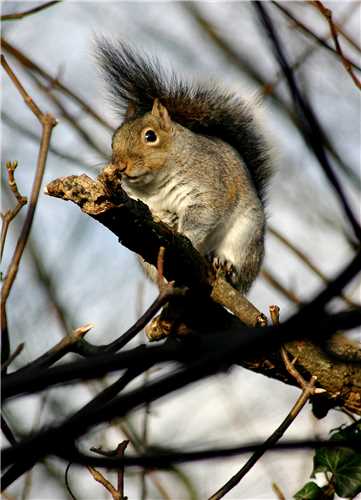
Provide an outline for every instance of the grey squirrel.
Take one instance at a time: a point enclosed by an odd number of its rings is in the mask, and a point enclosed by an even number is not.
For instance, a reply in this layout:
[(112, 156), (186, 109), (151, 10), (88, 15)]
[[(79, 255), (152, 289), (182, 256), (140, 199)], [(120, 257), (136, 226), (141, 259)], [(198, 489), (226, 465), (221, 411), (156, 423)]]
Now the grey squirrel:
[(114, 104), (124, 115), (124, 121), (115, 132), (112, 141), (112, 165), (116, 165), (121, 172), (123, 188), (131, 198), (142, 200), (158, 218), (189, 238), (197, 250), (211, 260), (216, 268), (221, 268), (233, 285), (243, 293), (247, 292), (259, 271), (264, 254), (265, 214), (265, 192), (271, 173), (270, 147), (257, 124), (252, 109), (239, 97), (215, 87), (183, 82), (174, 74), (167, 74), (157, 60), (135, 50), (123, 42), (114, 44), (102, 39), (98, 44), (97, 56), (110, 88)]

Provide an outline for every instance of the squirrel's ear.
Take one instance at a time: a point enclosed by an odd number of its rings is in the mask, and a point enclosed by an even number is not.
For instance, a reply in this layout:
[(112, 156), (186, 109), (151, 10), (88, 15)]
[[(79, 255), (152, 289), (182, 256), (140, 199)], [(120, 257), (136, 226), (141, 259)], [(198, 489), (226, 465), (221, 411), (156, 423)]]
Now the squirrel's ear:
[(136, 116), (136, 106), (133, 102), (129, 101), (128, 104), (124, 117), (125, 120), (130, 120)]
[(167, 131), (171, 130), (171, 119), (169, 115), (168, 111), (166, 107), (162, 105), (158, 99), (155, 99), (153, 104), (152, 111), (152, 115), (157, 117), (160, 119), (161, 127), (162, 128)]

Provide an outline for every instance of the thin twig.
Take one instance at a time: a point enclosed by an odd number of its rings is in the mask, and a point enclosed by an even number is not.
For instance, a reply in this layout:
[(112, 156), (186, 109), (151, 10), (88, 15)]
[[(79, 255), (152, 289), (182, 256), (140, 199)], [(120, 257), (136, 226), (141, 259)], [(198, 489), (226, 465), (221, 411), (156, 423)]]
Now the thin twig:
[[(311, 377), (311, 381), (307, 382), (302, 376), (295, 368), (295, 364), (298, 358), (294, 358), (291, 362), (289, 359), (287, 352), (284, 347), (281, 347), (281, 354), (287, 370), (295, 379), (303, 390), (304, 391), (309, 390), (311, 391), (310, 395), (316, 395), (323, 394), (327, 392), (325, 389), (318, 387), (314, 387), (315, 382), (317, 381), (317, 377), (313, 376)], [(311, 383), (313, 379), (313, 385)]]
[(302, 393), (289, 413), (281, 424), (263, 444), (254, 453), (242, 468), (224, 485), (214, 494), (208, 500), (218, 500), (223, 497), (236, 486), (264, 454), (268, 449), (272, 448), (283, 435), (298, 415), (310, 397), (314, 392), (314, 386), (316, 378), (312, 377), (309, 383), (304, 388)]
[[(143, 423), (142, 432), (142, 444), (144, 449), (147, 449), (148, 444), (149, 426), (149, 419), (151, 408), (151, 403), (146, 403), (144, 407)], [(143, 468), (141, 472), (141, 500), (146, 500), (147, 496), (147, 483), (146, 481), (147, 469)], [(149, 370), (147, 370), (144, 375), (144, 386), (148, 382), (149, 376)]]
[[(135, 450), (139, 454), (145, 450), (141, 443), (139, 436), (136, 436), (134, 432), (130, 432), (130, 431), (127, 425), (126, 426), (123, 420), (119, 424), (122, 432), (130, 442)], [(160, 480), (157, 476), (154, 470), (142, 468), (144, 469), (149, 477), (150, 481), (152, 481), (154, 485), (158, 490), (159, 494), (166, 500), (171, 500), (171, 496), (168, 493)], [(94, 449), (91, 450), (95, 451)]]
[(150, 306), (131, 328), (117, 339), (103, 348), (106, 352), (114, 352), (123, 347), (139, 333), (150, 321), (154, 316), (164, 305), (168, 303), (171, 297), (186, 295), (187, 289), (185, 288), (179, 288), (174, 286), (174, 282), (168, 282), (170, 283), (163, 284), (158, 296)]
[(8, 64), (4, 56), (1, 54), (1, 64), (13, 82), (23, 99), (25, 103), (35, 115), (37, 117), (41, 124), (43, 124), (44, 114), (30, 96), (24, 88)]
[[(141, 437), (140, 437), (142, 446), (138, 445), (138, 449), (147, 449), (148, 438), (149, 410), (150, 406), (147, 402), (144, 408), (142, 426)], [(146, 476), (147, 472), (145, 468), (143, 468), (140, 473), (140, 496), (141, 500), (146, 500), (147, 494), (147, 485)], [(140, 315), (143, 308), (144, 288), (144, 281), (142, 280), (139, 284), (138, 296), (137, 305), (137, 316)], [(150, 372), (148, 369), (144, 374), (142, 382), (144, 387), (146, 385), (149, 379)], [(158, 265), (158, 274), (159, 272), (159, 263)], [(133, 444), (134, 439), (133, 437), (132, 444)]]
[[(348, 34), (346, 34), (342, 27), (353, 13), (356, 6), (357, 10), (360, 6), (355, 3), (350, 5), (350, 8), (347, 12), (342, 18), (337, 26), (338, 32), (343, 35), (345, 39), (359, 51), (361, 50)], [(309, 45), (305, 50), (297, 59), (292, 65), (291, 68), (294, 72), (300, 68), (317, 49), (319, 47), (316, 45)], [(284, 76), (283, 72), (280, 69), (276, 74), (274, 79), (271, 82), (264, 84), (263, 91), (264, 95), (272, 94), (276, 86), (283, 80)], [(321, 38), (325, 43), (332, 35), (328, 29), (327, 33)], [(342, 168), (352, 175), (352, 171), (349, 171), (346, 165), (340, 165)], [(358, 178), (359, 177), (355, 177), (356, 182), (360, 182)]]
[(278, 326), (279, 324), (279, 318), (280, 310), (279, 306), (275, 305), (270, 305), (269, 308), (272, 323), (274, 326)]
[(57, 108), (59, 112), (59, 118), (64, 118), (88, 146), (93, 149), (96, 154), (104, 161), (108, 156), (107, 152), (98, 145), (95, 140), (91, 135), (80, 123), (79, 119), (73, 116), (66, 108), (61, 101), (55, 94), (51, 92), (51, 85), (47, 86), (44, 85), (36, 74), (29, 73), (29, 75), (45, 95), (54, 103)]
[(338, 198), (338, 200), (357, 239), (361, 243), (361, 227), (349, 203), (343, 188), (326, 153), (323, 143), (323, 131), (320, 125), (317, 117), (307, 100), (300, 91), (283, 49), (281, 42), (266, 8), (262, 2), (256, 1), (254, 5), (259, 17), (263, 24), (265, 32), (269, 38), (272, 45), (275, 57), (283, 71), (285, 75), (288, 87), (295, 107), (298, 111), (300, 116), (304, 138), (309, 144), (313, 152)]
[[(98, 394), (84, 406), (69, 418), (68, 423), (69, 425), (65, 433), (67, 436), (68, 441), (74, 438), (73, 431), (77, 426), (78, 424), (82, 424), (86, 415), (90, 415), (98, 408), (103, 408), (110, 401), (132, 380), (138, 376), (143, 371), (137, 367), (135, 368), (130, 368), (117, 380)], [(13, 465), (5, 474), (11, 483), (19, 477), (25, 472), (35, 465), (39, 458), (38, 453), (39, 449), (34, 448), (30, 457)], [(2, 485), (4, 489), (7, 487), (5, 481)], [(65, 445), (63, 442), (61, 446)]]
[[(279, 109), (283, 111), (287, 117), (302, 134), (304, 133), (301, 127), (300, 120), (290, 107), (287, 101), (281, 95), (277, 95), (272, 88), (272, 84), (270, 85), (265, 81), (262, 73), (254, 65), (250, 64), (250, 60), (248, 56), (243, 57), (239, 51), (235, 51), (233, 46), (225, 38), (220, 35), (221, 30), (210, 24), (206, 18), (201, 15), (198, 5), (201, 2), (183, 2), (182, 5), (193, 17), (198, 24), (200, 28), (209, 37), (211, 42), (221, 51), (230, 63), (248, 76), (252, 78), (256, 83), (262, 87), (268, 86), (268, 91), (271, 95), (271, 97), (276, 103)], [(323, 141), (328, 151), (338, 164), (339, 168), (351, 178), (353, 182), (360, 189), (361, 182), (358, 175), (354, 173), (352, 168), (349, 167), (337, 152), (326, 132), (322, 129), (323, 137)], [(334, 52), (334, 49), (326, 44), (327, 48)]]
[(338, 39), (338, 31), (336, 26), (333, 21), (332, 16), (332, 11), (324, 6), (321, 1), (317, 0), (311, 0), (310, 3), (318, 9), (320, 13), (324, 16), (327, 21), (329, 25), (330, 29), (334, 42), (336, 50), (344, 67), (349, 74), (356, 86), (361, 90), (361, 82), (354, 73), (352, 68), (352, 64), (349, 59), (345, 56)]
[[(127, 439), (118, 444), (115, 450), (106, 451), (101, 448), (90, 448), (90, 450), (101, 455), (105, 457), (123, 457), (126, 449), (129, 443), (129, 439)], [(117, 474), (117, 488), (116, 490), (118, 494), (118, 498), (121, 500), (125, 500), (126, 498), (124, 495), (124, 465), (119, 467)]]
[(25, 343), (20, 343), (15, 350), (1, 366), (1, 372), (4, 373), (8, 367), (14, 360), (22, 351), (25, 345)]
[(267, 267), (263, 267), (260, 274), (270, 285), (278, 291), (284, 296), (291, 302), (297, 305), (301, 305), (302, 303), (299, 297), (291, 290), (283, 285), (274, 275)]
[[(236, 344), (230, 342), (226, 347), (216, 339), (216, 344), (209, 346), (209, 352), (205, 348), (211, 339), (199, 346), (199, 350), (191, 352), (197, 361), (187, 363), (186, 369), (179, 369), (174, 373), (150, 384), (145, 390), (141, 388), (129, 392), (104, 405), (100, 405), (93, 400), (74, 416), (55, 428), (50, 428), (29, 438), (25, 442), (11, 448), (6, 448), (3, 452), (3, 465), (7, 466), (17, 462), (22, 457), (21, 464), (22, 470), (15, 475), (13, 470), (15, 466), (10, 467), (3, 477), (3, 487), (5, 488), (30, 467), (42, 456), (48, 453), (56, 454), (64, 459), (96, 466), (108, 467), (112, 459), (92, 459), (81, 454), (74, 448), (65, 448), (63, 440), (64, 433), (70, 438), (75, 439), (86, 432), (90, 425), (95, 425), (103, 421), (107, 421), (115, 416), (120, 417), (129, 412), (130, 408), (138, 407), (143, 402), (147, 400), (154, 400), (177, 388), (182, 387), (197, 379), (203, 378), (225, 366), (225, 360), (222, 354), (223, 349), (231, 356), (238, 357), (240, 345), (245, 345), (245, 336), (249, 350), (252, 341), (257, 346), (263, 341), (263, 348), (268, 349), (271, 344), (283, 343), (290, 339), (289, 335), (301, 335), (310, 325), (311, 320), (313, 329), (319, 332), (324, 332), (322, 325), (318, 324), (315, 317), (308, 318), (303, 310), (277, 329), (278, 338), (269, 339), (271, 333), (263, 328), (253, 329), (248, 335), (241, 335), (238, 328), (233, 334)], [(312, 307), (321, 307), (325, 300), (331, 300), (331, 294), (335, 294), (346, 279), (355, 272), (354, 266), (359, 263), (358, 259), (349, 266), (334, 280), (332, 290), (324, 290), (317, 298), (313, 300)], [(171, 463), (171, 453), (157, 455), (157, 462), (153, 457), (145, 456), (124, 460), (125, 464), (132, 464), (136, 463), (146, 466), (157, 466), (161, 463)], [(319, 442), (313, 440), (289, 444), (285, 443), (274, 447), (280, 448), (302, 446), (318, 446)], [(214, 451), (207, 450), (206, 454), (202, 452), (191, 453), (192, 459), (215, 456)], [(156, 362), (154, 354), (161, 349), (169, 348), (169, 344), (157, 349), (148, 349), (151, 353), (147, 368)], [(140, 372), (144, 371), (144, 365), (132, 357), (132, 370)], [(184, 460), (184, 456), (190, 457), (190, 453), (177, 453), (177, 461)], [(112, 467), (119, 465), (123, 460), (114, 459)], [(349, 442), (344, 441), (337, 443), (341, 446), (350, 446)], [(92, 376), (100, 376), (94, 369), (93, 359)], [(114, 359), (116, 363), (119, 370), (119, 359)], [(234, 448), (226, 453), (236, 453)], [(242, 453), (246, 450), (251, 450), (242, 446)], [(228, 340), (231, 340), (231, 335), (228, 331)], [(205, 359), (199, 359), (202, 352)], [(127, 377), (127, 384), (133, 377)], [(87, 420), (86, 412), (91, 419)], [(103, 401), (103, 393), (99, 397)], [(93, 407), (89, 414), (89, 406)], [(224, 339), (224, 332), (220, 335)], [(112, 355), (116, 358), (120, 355)]]
[(15, 445), (17, 442), (17, 440), (13, 432), (7, 422), (3, 414), (1, 416), (1, 429), (4, 435), (11, 445)]
[(278, 485), (274, 482), (272, 484), (272, 488), (275, 493), (277, 496), (278, 500), (287, 500), (285, 496)]
[[(333, 22), (334, 26), (335, 26), (338, 33), (343, 36), (343, 37), (357, 52), (361, 53), (361, 47), (357, 43), (349, 34), (345, 32), (344, 28), (338, 23)], [(352, 7), (360, 8), (360, 4), (359, 3), (355, 3)]]
[[(339, 53), (329, 45), (302, 22), (293, 15), (289, 10), (284, 7), (283, 2), (279, 2), (272, 0), (272, 4), (278, 8), (285, 15), (299, 28), (314, 39), (323, 47), (334, 54), (339, 58)], [(361, 71), (361, 67), (357, 64), (351, 61), (347, 60), (349, 64), (357, 70)]]
[[(120, 457), (118, 458), (124, 457), (125, 451), (130, 441), (131, 440), (125, 440), (120, 443), (115, 450), (106, 451), (101, 448), (92, 447), (91, 450), (95, 453), (99, 454), (106, 457)], [(121, 500), (126, 500), (126, 497), (124, 495), (124, 465), (119, 467), (119, 469), (117, 472), (117, 491), (120, 496), (116, 498), (118, 498)]]
[[(292, 423), (315, 390), (314, 386), (316, 381), (316, 377), (311, 377), (310, 383), (306, 383), (302, 377), (298, 373), (290, 362), (284, 349), (283, 350), (282, 355), (284, 358), (287, 370), (293, 375), (299, 383), (301, 379), (300, 387), (301, 386), (303, 390), (301, 395), (297, 400), (290, 412), (281, 424), (263, 444), (250, 458), (242, 468), (214, 494), (208, 500), (218, 500), (223, 497), (237, 485), (268, 449), (274, 446), (276, 442), (280, 439), (288, 428)], [(276, 305), (269, 306), (269, 309), (273, 326), (279, 325), (279, 316), (280, 308)]]
[(338, 33), (343, 36), (343, 37), (357, 52), (361, 53), (361, 48), (349, 34), (345, 32), (343, 25), (345, 21), (348, 17), (351, 12), (353, 13), (355, 9), (356, 10), (360, 9), (360, 3), (358, 2), (354, 2), (356, 3), (351, 4), (350, 9), (337, 24), (334, 20), (333, 23)]
[[(305, 380), (295, 367), (297, 360), (296, 356), (291, 362), (284, 346), (281, 346), (281, 356), (286, 368), (288, 372), (296, 381), (299, 387), (305, 390), (309, 387), (309, 383)], [(270, 305), (269, 308), (273, 326), (278, 326), (280, 323), (279, 315), (280, 317), (280, 308), (276, 305)], [(326, 392), (323, 388), (313, 388), (313, 394), (320, 394)], [(318, 378), (313, 377), (315, 382)]]
[[(70, 448), (60, 447), (56, 454), (63, 460), (69, 461), (70, 460), (77, 464), (88, 465), (95, 467), (99, 467), (115, 469), (122, 464), (129, 466), (138, 466), (150, 468), (156, 467), (161, 469), (168, 468), (173, 464), (186, 462), (224, 458), (242, 454), (246, 454), (259, 449), (264, 443), (253, 442), (237, 446), (221, 448), (216, 449), (213, 447), (201, 450), (185, 452), (181, 450), (168, 452), (162, 452), (145, 455), (134, 455), (120, 459), (112, 457), (95, 457), (87, 455), (79, 451), (75, 448)], [(342, 447), (349, 448), (359, 452), (361, 448), (359, 442), (354, 439), (350, 438), (348, 439), (332, 440), (308, 439), (286, 440), (275, 444), (269, 451), (278, 452), (288, 450), (313, 450), (323, 448), (333, 449)]]
[[(17, 121), (11, 116), (2, 109), (2, 117), (3, 123), (13, 130), (24, 136), (33, 142), (38, 143), (40, 138), (34, 131), (29, 128), (25, 127), (24, 124)], [(68, 151), (64, 151), (53, 145), (49, 145), (49, 151), (62, 160), (66, 160), (68, 163), (81, 164), (85, 166), (90, 170), (94, 170), (96, 165), (86, 165), (86, 161), (80, 156), (72, 155)]]
[[(287, 238), (278, 230), (273, 227), (269, 227), (269, 232), (274, 236), (284, 245), (296, 255), (304, 264), (322, 280), (325, 284), (329, 284), (331, 282), (327, 277), (312, 261), (309, 257)], [(349, 306), (354, 307), (360, 306), (354, 302), (350, 299), (344, 294), (340, 294), (340, 296)], [(295, 297), (295, 295), (292, 296)]]
[(14, 496), (9, 494), (5, 492), (1, 492), (2, 496), (4, 500), (17, 500)]
[(114, 500), (121, 500), (122, 498), (119, 493), (109, 480), (106, 479), (99, 471), (92, 467), (88, 466), (87, 467), (87, 468), (95, 480), (101, 484), (111, 495), (113, 499)]
[(73, 493), (70, 484), (69, 476), (70, 474), (70, 470), (72, 463), (73, 462), (69, 462), (66, 467), (64, 476), (65, 480), (65, 486), (67, 491), (73, 500), (77, 500), (77, 499)]
[[(157, 262), (157, 282), (159, 290), (159, 294), (170, 286), (166, 282), (164, 276), (164, 263), (165, 247), (161, 246), (158, 253)], [(146, 450), (148, 445), (149, 417), (151, 409), (151, 403), (147, 402), (144, 407), (144, 411), (142, 433), (142, 444), (143, 450)], [(146, 500), (147, 494), (147, 488), (146, 479), (147, 471), (144, 467), (141, 474), (141, 500)], [(146, 385), (149, 379), (150, 370), (146, 370), (144, 374), (143, 384)], [(171, 290), (173, 287), (173, 283), (170, 284)], [(157, 321), (157, 318), (154, 319)]]
[(17, 373), (21, 373), (25, 371), (48, 367), (53, 364), (69, 352), (78, 352), (75, 347), (94, 326), (93, 324), (87, 324), (76, 329), (62, 339), (54, 346), (42, 355), (18, 370)]
[(14, 175), (14, 172), (18, 165), (17, 161), (9, 162), (6, 162), (6, 167), (8, 175), (8, 184), (15, 197), (17, 201), (17, 205), (12, 209), (7, 210), (5, 213), (1, 213), (2, 223), (0, 242), (0, 259), (2, 259), (6, 239), (8, 230), (11, 222), (17, 215), (21, 209), (27, 202), (27, 198), (21, 195), (18, 190)]
[(18, 189), (17, 184), (15, 180), (14, 173), (18, 165), (17, 161), (12, 162), (8, 161), (7, 163), (6, 161), (6, 167), (8, 175), (8, 184), (15, 197), (19, 204), (23, 205), (27, 201), (25, 197), (21, 195)]
[(159, 250), (157, 261), (157, 281), (159, 290), (161, 291), (163, 286), (164, 286), (164, 261), (165, 247), (161, 246)]
[(20, 374), (24, 371), (33, 370), (39, 368), (50, 366), (69, 352), (74, 352), (86, 357), (98, 355), (104, 353), (115, 352), (122, 348), (142, 330), (159, 310), (162, 306), (166, 304), (171, 296), (181, 295), (185, 293), (185, 290), (174, 287), (169, 283), (160, 293), (156, 299), (136, 322), (127, 331), (114, 341), (104, 345), (94, 345), (84, 340), (85, 335), (94, 325), (90, 324), (80, 327), (66, 336), (48, 351), (23, 367), (19, 369), (16, 373)]
[(287, 352), (283, 346), (281, 348), (281, 356), (286, 368), (288, 372), (296, 381), (300, 387), (301, 387), (305, 386), (306, 382), (302, 376), (294, 366), (297, 361), (297, 357), (294, 357), (292, 361), (291, 362), (289, 358)]
[(60, 0), (54, 0), (45, 3), (38, 6), (22, 12), (2, 15), (1, 18), (0, 16), (1, 21), (14, 20), (18, 20), (38, 12), (58, 3), (60, 3)]
[[(120, 495), (120, 499), (123, 499), (122, 500), (126, 498), (124, 494), (124, 466), (120, 467), (117, 473), (117, 488), (118, 492)], [(125, 453), (125, 451), (129, 443), (128, 439), (123, 441), (123, 442), (118, 445), (116, 452), (116, 456), (123, 457)]]
[[(36, 429), (40, 427), (41, 419), (43, 412), (47, 402), (47, 398), (50, 393), (45, 393), (47, 394), (43, 395), (39, 405), (38, 410), (35, 415), (32, 425), (31, 432), (32, 433), (36, 431)], [(25, 479), (23, 489), (21, 496), (21, 500), (26, 500), (30, 494), (32, 483), (32, 477), (33, 469), (29, 469), (25, 476)]]
[(81, 109), (110, 131), (114, 128), (100, 115), (93, 110), (92, 106), (66, 86), (57, 78), (53, 77), (22, 52), (3, 38), (1, 38), (1, 43), (2, 49), (9, 53), (19, 61), (24, 66), (32, 71), (34, 71), (50, 82), (51, 85), (72, 99), (79, 105)]
[(1, 54), (1, 64), (13, 82), (26, 104), (38, 119), (42, 126), (42, 133), (36, 170), (27, 214), (13, 255), (4, 280), (1, 295), (1, 336), (3, 344), (2, 362), (6, 361), (10, 352), (8, 328), (7, 326), (6, 303), (18, 271), (19, 266), (30, 232), (38, 199), (45, 168), (46, 162), (52, 131), (57, 122), (51, 114), (43, 113), (26, 91), (8, 64), (4, 56)]

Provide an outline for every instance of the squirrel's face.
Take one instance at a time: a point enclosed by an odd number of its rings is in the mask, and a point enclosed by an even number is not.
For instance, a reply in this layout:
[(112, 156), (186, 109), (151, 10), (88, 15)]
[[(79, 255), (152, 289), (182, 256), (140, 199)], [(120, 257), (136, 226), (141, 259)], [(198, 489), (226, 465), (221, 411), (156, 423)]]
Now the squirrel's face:
[(126, 183), (135, 184), (147, 184), (153, 180), (156, 175), (166, 164), (173, 137), (174, 131), (170, 117), (165, 107), (157, 100), (155, 100), (152, 111), (141, 117), (125, 123), (116, 131), (113, 137), (112, 148), (112, 164), (118, 166)]

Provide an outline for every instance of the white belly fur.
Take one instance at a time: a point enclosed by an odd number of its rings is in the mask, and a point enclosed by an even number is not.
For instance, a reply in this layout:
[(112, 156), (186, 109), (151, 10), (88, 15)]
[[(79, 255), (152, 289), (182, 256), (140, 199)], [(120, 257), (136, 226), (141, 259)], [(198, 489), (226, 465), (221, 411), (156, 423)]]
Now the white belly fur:
[(235, 268), (239, 270), (247, 255), (247, 251), (252, 240), (259, 235), (255, 235), (255, 228), (259, 228), (260, 211), (253, 209), (248, 209), (242, 213), (240, 208), (237, 209), (228, 224), (220, 224), (205, 246), (205, 253), (211, 253), (219, 258), (221, 262), (231, 262)]

